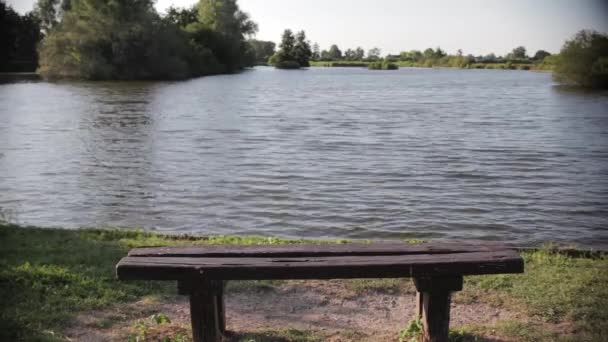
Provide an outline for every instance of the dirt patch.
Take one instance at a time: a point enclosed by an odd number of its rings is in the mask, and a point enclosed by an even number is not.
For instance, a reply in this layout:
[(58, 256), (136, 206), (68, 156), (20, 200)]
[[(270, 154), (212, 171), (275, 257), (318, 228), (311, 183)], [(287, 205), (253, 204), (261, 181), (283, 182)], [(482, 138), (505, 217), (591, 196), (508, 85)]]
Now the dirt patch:
[[(241, 334), (248, 332), (295, 329), (317, 332), (327, 341), (359, 341), (363, 340), (382, 341), (396, 340), (399, 333), (415, 315), (415, 295), (407, 292), (386, 293), (382, 291), (366, 291), (354, 294), (346, 282), (334, 281), (329, 282), (315, 281), (289, 281), (272, 288), (259, 289), (255, 288), (228, 293), (226, 297), (227, 329)], [(160, 299), (148, 299), (102, 311), (90, 312), (79, 316), (75, 325), (66, 332), (67, 337), (74, 341), (125, 341), (130, 336), (145, 335), (147, 340), (153, 341), (160, 340), (164, 336), (180, 336), (189, 341), (190, 316), (187, 297), (175, 297)], [(451, 326), (455, 328), (466, 325), (491, 326), (504, 321), (530, 321), (525, 314), (491, 306), (483, 303), (452, 304), (451, 316)], [(160, 312), (170, 319), (170, 323), (155, 325), (149, 317)], [(503, 340), (492, 336), (492, 340)]]

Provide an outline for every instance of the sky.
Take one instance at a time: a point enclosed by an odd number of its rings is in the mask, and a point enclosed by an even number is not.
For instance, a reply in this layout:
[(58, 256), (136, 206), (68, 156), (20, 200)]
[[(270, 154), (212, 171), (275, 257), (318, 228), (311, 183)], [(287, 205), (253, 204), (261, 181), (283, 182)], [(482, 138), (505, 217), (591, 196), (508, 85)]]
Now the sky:
[[(532, 54), (540, 48), (553, 53), (559, 51), (565, 40), (570, 38), (581, 29), (594, 29), (608, 34), (608, 0), (380, 0), (308, 0), (304, 1), (282, 0), (239, 0), (240, 8), (249, 14), (260, 25), (256, 38), (278, 42), (284, 29), (289, 28), (295, 31), (304, 30), (312, 43), (317, 42), (322, 49), (328, 49), (331, 44), (336, 44), (343, 50), (360, 46), (367, 50), (373, 47), (381, 48), (383, 54), (393, 54), (414, 49), (423, 50), (429, 47), (440, 47), (452, 54), (461, 48), (465, 54), (482, 55), (493, 53), (502, 56), (521, 44)], [(156, 7), (161, 13), (172, 5), (180, 7), (195, 5), (197, 0), (157, 0)], [(21, 13), (31, 10), (35, 0), (5, 0)]]

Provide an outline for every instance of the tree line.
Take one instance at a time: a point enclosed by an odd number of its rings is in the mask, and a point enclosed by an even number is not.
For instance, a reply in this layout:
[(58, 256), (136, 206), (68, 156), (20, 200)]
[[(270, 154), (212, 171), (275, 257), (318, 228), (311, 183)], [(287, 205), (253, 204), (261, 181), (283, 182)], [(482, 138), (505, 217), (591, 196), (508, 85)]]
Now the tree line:
[(37, 46), (42, 37), (41, 25), (39, 17), (33, 12), (21, 15), (15, 11), (2, 0), (0, 0), (0, 46), (3, 52), (0, 55), (0, 72), (30, 72), (36, 70), (38, 58)]
[(269, 64), (281, 68), (293, 68), (308, 67), (310, 63), (329, 62), (339, 65), (358, 65), (378, 69), (392, 69), (396, 66), (525, 69), (542, 69), (553, 70), (554, 77), (558, 82), (589, 87), (608, 87), (608, 34), (583, 29), (565, 43), (559, 54), (553, 55), (541, 49), (529, 56), (524, 46), (518, 46), (504, 56), (490, 54), (483, 56), (465, 55), (460, 49), (454, 54), (449, 54), (441, 48), (403, 51), (399, 54), (382, 56), (380, 49), (347, 48), (344, 52), (335, 44), (322, 51), (317, 43), (311, 44), (303, 30), (296, 33), (288, 29), (283, 32), (278, 50), (273, 42), (250, 39), (257, 31), (257, 24), (244, 12), (240, 10), (236, 0), (201, 0), (189, 8), (171, 8), (162, 15), (154, 9), (153, 0), (37, 0), (33, 10), (23, 15), (16, 13), (4, 0), (0, 0), (0, 45), (5, 53), (0, 54), (0, 72), (36, 71), (48, 78), (71, 78), (95, 80), (164, 79), (178, 79), (238, 71), (245, 67), (262, 64)]
[(521, 69), (526, 70), (533, 69), (553, 71), (553, 78), (560, 83), (591, 88), (608, 88), (608, 34), (590, 30), (581, 30), (573, 38), (566, 40), (560, 52), (554, 55), (542, 49), (529, 56), (525, 46), (518, 46), (504, 56), (498, 56), (493, 53), (483, 56), (465, 55), (461, 49), (454, 54), (449, 54), (439, 47), (421, 50), (409, 50), (396, 55), (389, 54), (383, 57), (379, 48), (373, 48), (367, 51), (360, 47), (347, 49), (343, 52), (336, 44), (332, 44), (327, 50), (321, 50), (317, 43), (310, 45), (302, 30), (300, 46), (305, 46), (309, 60), (303, 61), (297, 61), (292, 55), (284, 53), (294, 47), (290, 29), (286, 30), (282, 36), (281, 50), (274, 55), (269, 64), (279, 67), (301, 67), (309, 65), (311, 61), (316, 65), (349, 66), (367, 66), (371, 69), (395, 69), (399, 66), (422, 67), (436, 67)]
[(47, 78), (71, 78), (97, 80), (114, 79), (180, 79), (204, 75), (234, 72), (253, 64), (253, 54), (246, 38), (257, 32), (257, 24), (250, 19), (248, 14), (240, 10), (236, 0), (199, 0), (197, 4), (189, 8), (171, 8), (163, 16), (154, 9), (153, 0), (38, 0), (33, 11), (25, 16), (33, 16), (39, 25), (38, 30), (41, 34), (38, 45), (38, 72)]

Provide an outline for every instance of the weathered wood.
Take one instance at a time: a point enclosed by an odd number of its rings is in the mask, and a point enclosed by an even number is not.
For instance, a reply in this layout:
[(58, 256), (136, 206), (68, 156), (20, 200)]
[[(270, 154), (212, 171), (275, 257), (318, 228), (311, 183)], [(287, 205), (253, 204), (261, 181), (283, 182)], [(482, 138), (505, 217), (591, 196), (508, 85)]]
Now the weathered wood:
[(450, 291), (432, 291), (432, 292), (423, 292), (422, 320), (423, 332), (422, 342), (448, 342), (450, 311), (451, 295)]
[(413, 278), (414, 284), (418, 292), (437, 291), (461, 291), (463, 287), (463, 276), (449, 276), (447, 277), (417, 277)]
[(422, 243), (418, 244), (398, 243), (381, 243), (377, 244), (308, 244), (286, 245), (212, 246), (187, 246), (135, 248), (130, 251), (128, 256), (156, 257), (311, 257), (334, 256), (394, 255), (417, 254), (442, 254), (498, 251), (508, 249), (503, 245), (493, 244), (449, 243)]
[[(226, 333), (225, 304), (224, 295), (225, 281), (212, 281), (210, 290), (212, 295), (215, 297), (216, 302), (215, 306), (217, 311), (218, 323), (218, 327), (221, 333)], [(179, 280), (178, 283), (178, 294), (183, 295), (189, 295), (195, 291), (197, 291), (198, 281), (186, 280)]]
[(375, 256), (351, 256), (287, 258), (236, 258), (150, 257), (125, 257), (117, 264), (117, 277), (122, 280), (178, 280), (201, 276), (208, 279), (223, 280), (299, 279), (316, 279), (414, 277), (508, 273), (523, 273), (523, 260), (515, 251), (504, 250), (500, 251), (444, 254), (385, 255)]
[(418, 291), (416, 317), (422, 320), (424, 328), (424, 341), (447, 341), (451, 292), (462, 290), (463, 275), (511, 273), (523, 273), (523, 260), (515, 251), (499, 245), (441, 244), (379, 244), (373, 245), (351, 244), (345, 245), (228, 246), (210, 247), (182, 247), (134, 249), (118, 263), (116, 270), (118, 278), (122, 280), (138, 279), (145, 280), (178, 280), (178, 292), (190, 295), (193, 336), (195, 342), (217, 342), (225, 331), (224, 280), (295, 279), (394, 278), (412, 277)]
[(415, 315), (414, 319), (419, 321), (420, 320), (422, 319), (423, 301), (423, 293), (418, 291), (416, 293), (416, 308)]
[(218, 328), (222, 334), (226, 332), (225, 304), (224, 293), (224, 286), (225, 288), (224, 281), (219, 280), (214, 282), (215, 289), (214, 290), (216, 301), (216, 306), (218, 321)]
[(196, 283), (190, 295), (190, 302), (191, 318), (193, 337), (193, 342), (220, 342), (222, 337), (219, 324), (217, 301), (217, 297), (214, 290), (216, 286), (215, 282), (203, 279)]
[(422, 340), (425, 342), (447, 342), (448, 340), (450, 313), (451, 293), (462, 290), (463, 280), (463, 276), (452, 276), (450, 277), (426, 277), (414, 278), (414, 283), (417, 290), (417, 306), (416, 318), (421, 320), (423, 327), (423, 336)]

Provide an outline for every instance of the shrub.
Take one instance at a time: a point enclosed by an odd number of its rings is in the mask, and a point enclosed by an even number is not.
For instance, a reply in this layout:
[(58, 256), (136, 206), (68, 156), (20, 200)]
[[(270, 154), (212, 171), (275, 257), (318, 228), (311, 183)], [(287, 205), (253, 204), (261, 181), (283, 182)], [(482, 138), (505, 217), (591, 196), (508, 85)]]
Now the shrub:
[(595, 31), (583, 30), (576, 34), (573, 39), (566, 41), (560, 53), (560, 57), (557, 59), (553, 76), (555, 80), (561, 83), (574, 85), (591, 88), (608, 88), (608, 35), (599, 33)]
[(301, 67), (300, 64), (296, 61), (290, 60), (286, 60), (288, 61), (284, 61), (276, 62), (274, 65), (275, 67), (279, 69), (298, 69)]
[(389, 61), (385, 59), (383, 60), (369, 63), (368, 68), (368, 69), (373, 70), (396, 70), (400, 67), (394, 63), (389, 62)]

